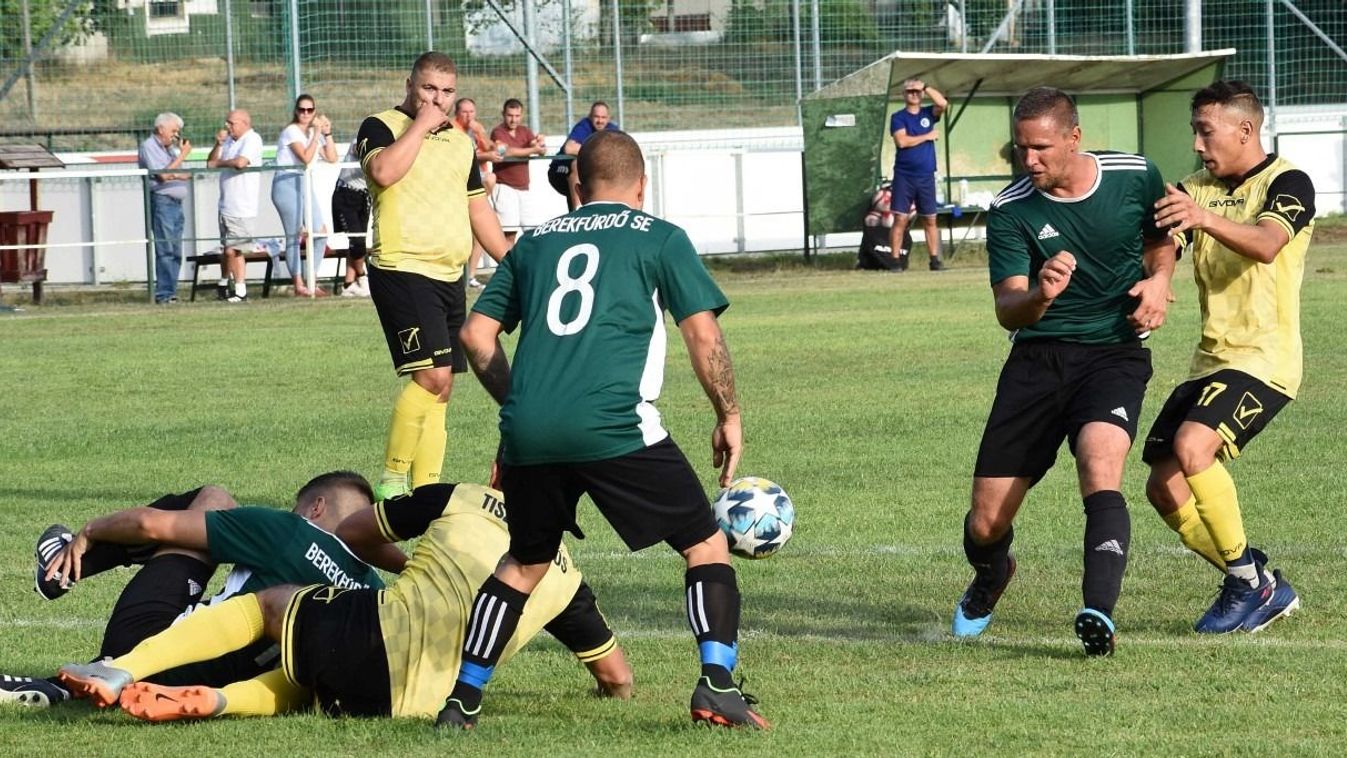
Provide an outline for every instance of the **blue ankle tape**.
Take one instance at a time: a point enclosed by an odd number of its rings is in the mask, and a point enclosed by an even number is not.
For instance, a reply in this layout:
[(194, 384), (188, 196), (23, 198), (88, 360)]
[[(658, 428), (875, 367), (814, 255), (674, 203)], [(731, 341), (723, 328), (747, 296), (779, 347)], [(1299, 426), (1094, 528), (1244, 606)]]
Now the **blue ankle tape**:
[(737, 643), (729, 645), (714, 641), (699, 642), (698, 649), (702, 665), (719, 665), (730, 671), (734, 671), (737, 661)]
[(489, 681), (494, 671), (494, 666), (486, 667), (470, 662), (464, 661), (461, 665), (458, 677), (458, 681), (465, 683), (478, 689), (482, 690)]

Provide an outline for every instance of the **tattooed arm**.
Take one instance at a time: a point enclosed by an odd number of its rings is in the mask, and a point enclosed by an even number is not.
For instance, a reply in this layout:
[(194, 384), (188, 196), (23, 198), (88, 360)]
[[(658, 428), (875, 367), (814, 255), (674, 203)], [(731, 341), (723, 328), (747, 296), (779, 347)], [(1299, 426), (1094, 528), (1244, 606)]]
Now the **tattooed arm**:
[(721, 468), (720, 483), (722, 487), (730, 483), (742, 453), (743, 444), (739, 405), (735, 393), (735, 382), (729, 351), (714, 313), (710, 311), (703, 311), (687, 317), (679, 325), (691, 359), (693, 369), (711, 402), (717, 417), (717, 423), (712, 435), (713, 465)]
[(510, 367), (504, 350), (499, 340), (499, 335), (502, 330), (501, 322), (477, 312), (472, 312), (459, 333), (461, 345), (465, 351), (468, 362), (484, 388), (498, 404), (503, 404), (510, 387)]

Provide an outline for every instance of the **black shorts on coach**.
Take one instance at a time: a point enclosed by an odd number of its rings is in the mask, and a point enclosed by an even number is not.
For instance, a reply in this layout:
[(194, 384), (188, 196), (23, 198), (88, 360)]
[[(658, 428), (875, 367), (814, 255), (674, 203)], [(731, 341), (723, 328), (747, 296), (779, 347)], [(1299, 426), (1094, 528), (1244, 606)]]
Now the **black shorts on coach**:
[(1138, 340), (1120, 344), (1091, 345), (1049, 340), (1015, 343), (1001, 371), (993, 404), (982, 438), (974, 470), (975, 477), (1028, 477), (1035, 484), (1053, 465), (1062, 441), (1067, 440), (1073, 455), (1079, 430), (1087, 423), (1104, 422), (1121, 427), (1134, 441), (1147, 382), (1152, 374), (1150, 353)]
[(1214, 430), (1224, 442), (1217, 456), (1224, 461), (1238, 458), (1244, 447), (1255, 438), (1278, 413), (1290, 403), (1291, 398), (1249, 374), (1233, 369), (1223, 369), (1208, 376), (1185, 382), (1174, 389), (1155, 420), (1147, 436), (1143, 450), (1143, 461), (1149, 464), (1172, 456), (1174, 437), (1184, 421), (1193, 421)]
[(377, 589), (340, 589), (328, 586), (314, 585), (299, 590), (288, 603), (282, 637), (284, 672), (292, 681), (313, 691), (323, 712), (330, 716), (390, 716), (392, 710), (387, 655), (379, 622)]
[(576, 506), (581, 495), (587, 493), (630, 550), (637, 551), (662, 541), (680, 552), (712, 536), (718, 529), (699, 479), (671, 437), (624, 456), (592, 462), (501, 466), (501, 482), (509, 515), (510, 555), (524, 565), (547, 563), (555, 558), (564, 531), (569, 531), (583, 540), (583, 534), (576, 523)]
[(468, 366), (457, 336), (466, 316), (466, 299), (463, 276), (454, 282), (445, 282), (418, 274), (379, 268), (372, 265), (368, 267), (370, 295), (381, 323), (396, 372), (400, 376), (428, 368), (450, 366), (454, 373), (463, 373)]

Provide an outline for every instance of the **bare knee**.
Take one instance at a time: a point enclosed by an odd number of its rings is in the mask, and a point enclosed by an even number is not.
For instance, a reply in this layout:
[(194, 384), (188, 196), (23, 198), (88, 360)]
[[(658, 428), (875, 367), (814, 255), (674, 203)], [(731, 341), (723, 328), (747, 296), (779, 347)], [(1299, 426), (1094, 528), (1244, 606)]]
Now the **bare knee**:
[(727, 540), (723, 532), (717, 529), (710, 537), (681, 551), (689, 569), (701, 565), (720, 563), (728, 564), (730, 559)]
[(197, 495), (188, 506), (188, 510), (197, 511), (228, 510), (239, 506), (236, 501), (228, 491), (221, 487), (213, 485), (206, 485), (199, 490)]
[(437, 396), (441, 402), (447, 402), (452, 388), (453, 380), (453, 375), (451, 367), (437, 367), (415, 372), (412, 377), (414, 382), (423, 389)]
[(277, 585), (258, 592), (256, 596), (263, 615), (264, 631), (269, 638), (277, 641), (281, 641), (284, 618), (286, 610), (292, 598), (300, 588), (296, 585)]

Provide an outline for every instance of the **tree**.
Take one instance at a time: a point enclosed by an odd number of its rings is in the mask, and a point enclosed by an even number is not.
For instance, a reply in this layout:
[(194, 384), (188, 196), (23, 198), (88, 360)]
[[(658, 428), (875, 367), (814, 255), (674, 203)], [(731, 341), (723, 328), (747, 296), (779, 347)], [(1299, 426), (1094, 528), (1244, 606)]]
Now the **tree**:
[[(24, 58), (23, 0), (0, 0), (0, 18), (5, 19), (0, 25), (0, 59), (18, 61)], [(83, 42), (98, 28), (93, 15), (94, 5), (93, 0), (73, 0), (74, 7), (69, 17), (48, 43), (48, 49)], [(72, 0), (27, 0), (30, 23), (29, 38), (35, 52), (39, 44), (63, 13)], [(40, 59), (43, 53), (39, 52), (36, 57)]]

